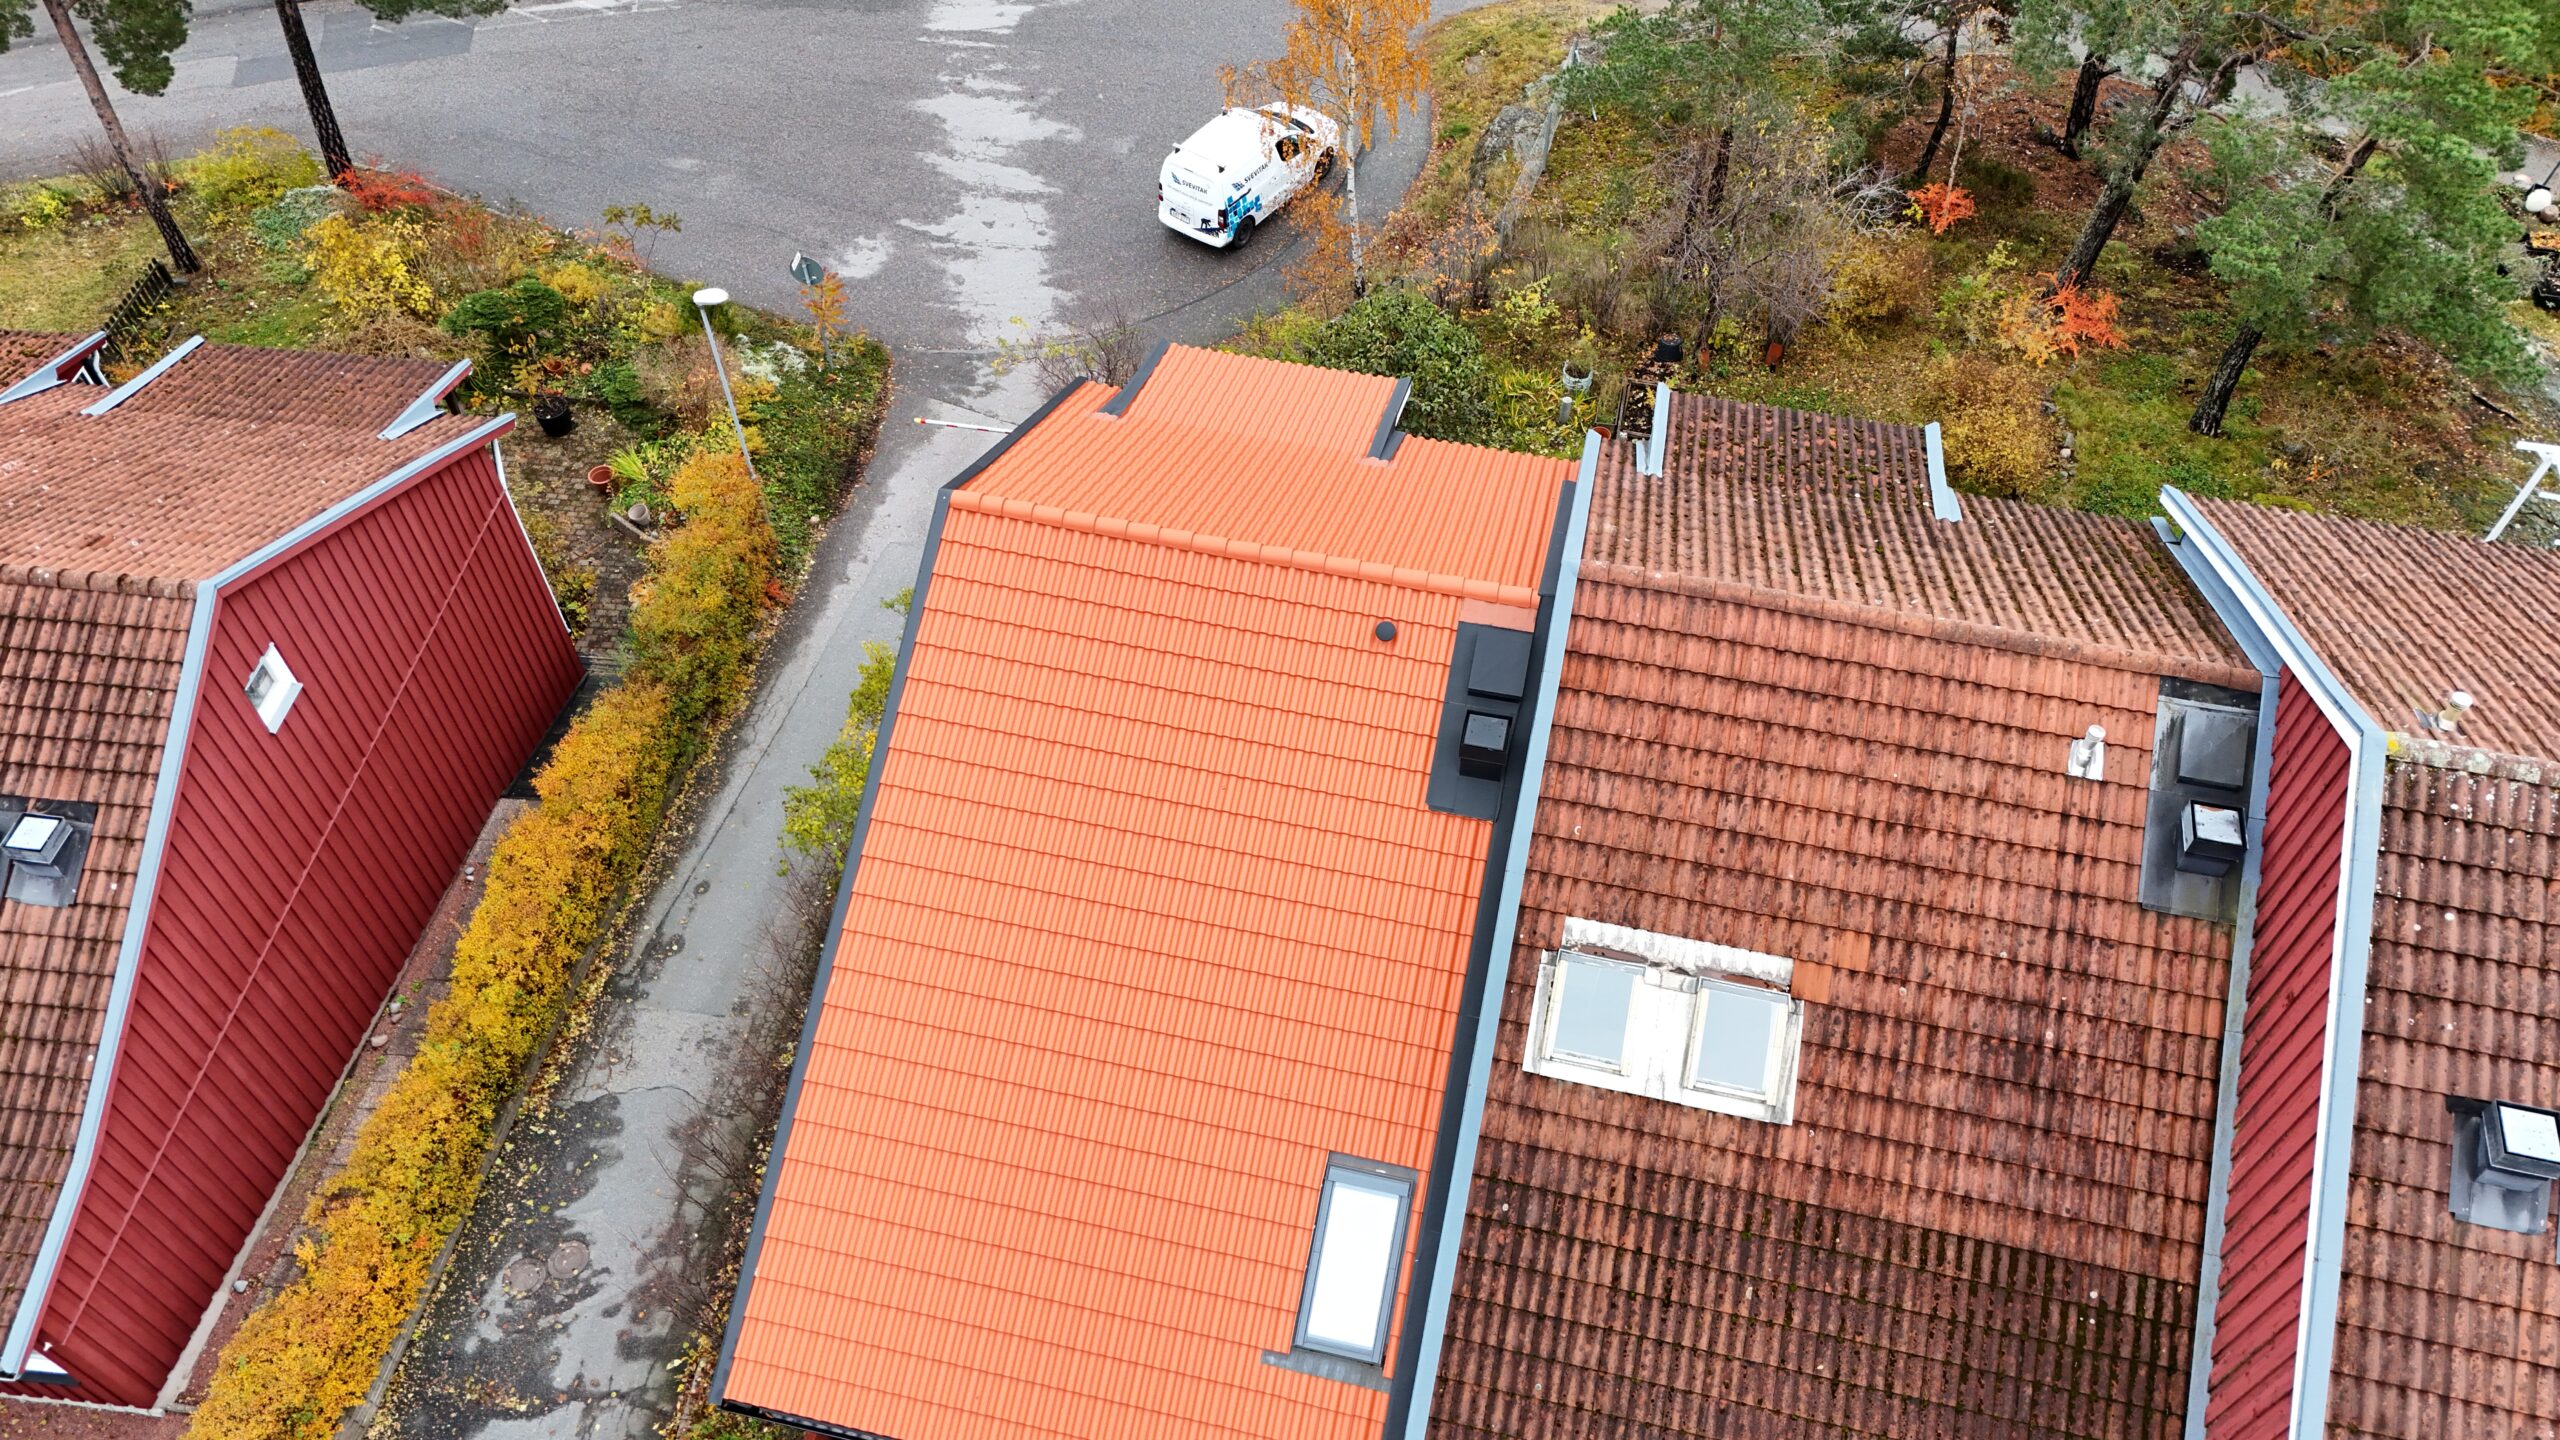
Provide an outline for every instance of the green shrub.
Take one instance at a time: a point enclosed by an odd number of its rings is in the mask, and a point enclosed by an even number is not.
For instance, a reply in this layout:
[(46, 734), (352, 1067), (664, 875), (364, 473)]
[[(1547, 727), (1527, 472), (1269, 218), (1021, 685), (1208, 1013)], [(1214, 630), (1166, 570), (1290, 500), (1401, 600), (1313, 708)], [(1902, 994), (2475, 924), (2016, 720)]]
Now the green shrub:
[(80, 187), (63, 181), (38, 180), (0, 192), (0, 213), (5, 213), (17, 228), (25, 230), (48, 229), (68, 218), (76, 205), (86, 198)]
[[(866, 642), (860, 675), (850, 697), (845, 726), (809, 772), (815, 784), (785, 787), (782, 844), (787, 851), (839, 868), (845, 859), (867, 779), (894, 672), (895, 651), (879, 642)], [(904, 614), (912, 602), (912, 589), (883, 602), (883, 607)]]
[(484, 337), (496, 353), (522, 355), (538, 351), (545, 336), (556, 335), (570, 320), (571, 307), (561, 292), (530, 274), (505, 287), (478, 291), (457, 302), (439, 322), (449, 334)]
[(1471, 443), (1491, 443), (1498, 429), (1493, 412), (1494, 380), (1475, 335), (1418, 289), (1400, 286), (1373, 292), (1303, 340), (1301, 357), (1311, 363), (1363, 373), (1411, 378), (1414, 385), (1401, 422), (1404, 429), (1418, 436)]
[(294, 256), (301, 250), (303, 237), (318, 222), (333, 213), (335, 192), (331, 186), (319, 185), (290, 190), (250, 215), (250, 228), (268, 252)]
[(271, 204), (290, 190), (311, 186), (326, 179), (318, 162), (287, 134), (269, 127), (240, 127), (222, 131), (212, 147), (180, 163), (176, 170), (185, 190), (204, 211), (215, 216), (237, 215)]
[(766, 562), (773, 544), (754, 485), (734, 456), (698, 456), (679, 472), (674, 489), (686, 521), (653, 554), (647, 584), (634, 587), (633, 628), (649, 637), (628, 676), (574, 723), (534, 781), (539, 803), (509, 826), (491, 858), (485, 890), (455, 951), (449, 994), (428, 1011), (423, 1045), (358, 1131), (347, 1163), (317, 1190), (304, 1216), (313, 1234), (297, 1244), (302, 1275), (261, 1303), (221, 1352), (208, 1393), (191, 1420), (188, 1440), (324, 1440), (372, 1382), (396, 1333), (422, 1296), (436, 1253), (471, 1208), (498, 1109), (564, 1011), (579, 960), (601, 937), (619, 899), (644, 862), (674, 786), (707, 728), (743, 689), (755, 616), (766, 601)]

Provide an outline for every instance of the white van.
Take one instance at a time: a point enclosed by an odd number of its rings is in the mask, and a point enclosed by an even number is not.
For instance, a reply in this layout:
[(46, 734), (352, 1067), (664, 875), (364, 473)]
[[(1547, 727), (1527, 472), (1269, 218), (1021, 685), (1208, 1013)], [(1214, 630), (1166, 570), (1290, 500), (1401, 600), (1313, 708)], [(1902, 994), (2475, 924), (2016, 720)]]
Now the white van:
[(1259, 223), (1328, 172), (1341, 134), (1335, 121), (1307, 107), (1273, 104), (1256, 109), (1229, 107), (1175, 147), (1163, 163), (1158, 186), (1159, 218), (1167, 226), (1205, 244), (1221, 248), (1248, 244)]

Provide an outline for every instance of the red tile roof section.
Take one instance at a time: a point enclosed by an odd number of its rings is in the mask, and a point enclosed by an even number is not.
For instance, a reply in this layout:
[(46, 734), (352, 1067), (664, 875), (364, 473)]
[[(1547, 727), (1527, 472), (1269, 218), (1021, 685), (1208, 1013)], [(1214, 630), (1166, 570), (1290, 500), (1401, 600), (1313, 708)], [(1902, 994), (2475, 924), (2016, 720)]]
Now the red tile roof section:
[(0, 794), (97, 803), (100, 812), (74, 905), (60, 909), (0, 902), (0, 1317), (13, 1314), (69, 1158), (121, 939), (194, 602), (190, 586), (79, 575), (56, 577), (0, 563)]
[(2230, 542), (2331, 670), (2385, 731), (2414, 732), (2420, 715), (2438, 710), (2450, 690), (2468, 690), (2477, 702), (2460, 727), (2465, 744), (2514, 755), (2560, 760), (2560, 688), (2552, 685), (2553, 657), (2560, 656), (2560, 553), (2460, 535), (2221, 501), (2199, 501), (2199, 510)]
[[(2135, 903), (2158, 672), (2001, 643), (1993, 631), (1918, 633), (1895, 612), (1851, 613), (1771, 592), (1697, 593), (1607, 565), (1585, 568), (1563, 674), (1433, 1421), (1439, 1437), (1967, 1437), (1971, 1440), (2167, 1440), (2180, 1432), (2207, 1182), (2228, 932)], [(1802, 994), (1823, 966), (1829, 994), (1807, 1004), (1795, 1124), (1784, 1128), (1530, 1075), (1520, 1068), (1537, 967), (1570, 915), (1796, 957)], [(2111, 737), (2103, 784), (2066, 778), (2065, 749), (2093, 722)]]
[[(1074, 1436), (1370, 1440), (1387, 1397), (1262, 1362), (1290, 1348), (1322, 1174), (1330, 1152), (1428, 1170), (1490, 827), (1425, 808), (1424, 788), (1456, 624), (1475, 592), (1534, 593), (1566, 465), (1407, 443), (1391, 465), (1363, 461), (1386, 388), (1323, 372), (1176, 348), (1155, 368), (1124, 419), (1101, 415), (1099, 386), (1072, 395), (957, 493), (947, 512), (811, 1050), (806, 1057), (724, 1393), (732, 1401), (908, 1440)], [(1468, 504), (1455, 507), (1441, 476), (1477, 464)]]
[(2549, 1435), (2560, 1398), (2560, 1285), (2551, 1234), (2525, 1235), (2455, 1221), (2448, 1211), (2454, 1097), (2553, 1105), (2560, 1090), (2560, 789), (2546, 766), (2430, 746), (2387, 765), (2328, 1434), (2390, 1440)]
[(2127, 521), (1982, 496), (1964, 495), (1962, 522), (1939, 522), (1929, 515), (1922, 435), (1917, 429), (1675, 395), (1663, 477), (1640, 477), (1625, 444), (1606, 450), (1589, 526), (1588, 558), (1647, 571), (1842, 602), (1862, 610), (1978, 625), (2047, 642), (2111, 653), (2161, 672), (2213, 678), (2244, 668), (2244, 658), (2147, 528)]
[(375, 438), (399, 412), (450, 368), (440, 363), (208, 345), (200, 347), (110, 412), (98, 417), (80, 413), (110, 392), (75, 384), (0, 406), (0, 563), (187, 580), (207, 579), (295, 526), (483, 422), (465, 416), (442, 416), (392, 442)]
[(66, 333), (21, 331), (0, 329), (0, 391), (4, 391), (63, 353), (85, 337)]

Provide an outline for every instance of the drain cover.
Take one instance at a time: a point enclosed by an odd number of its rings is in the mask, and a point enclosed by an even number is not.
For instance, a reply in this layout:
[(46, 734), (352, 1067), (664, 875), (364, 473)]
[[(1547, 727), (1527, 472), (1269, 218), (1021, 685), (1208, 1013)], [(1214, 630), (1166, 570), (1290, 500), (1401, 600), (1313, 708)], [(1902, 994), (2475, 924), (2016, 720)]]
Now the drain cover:
[(555, 1247), (546, 1261), (546, 1268), (551, 1278), (564, 1281), (582, 1272), (589, 1264), (589, 1250), (584, 1242), (568, 1240)]

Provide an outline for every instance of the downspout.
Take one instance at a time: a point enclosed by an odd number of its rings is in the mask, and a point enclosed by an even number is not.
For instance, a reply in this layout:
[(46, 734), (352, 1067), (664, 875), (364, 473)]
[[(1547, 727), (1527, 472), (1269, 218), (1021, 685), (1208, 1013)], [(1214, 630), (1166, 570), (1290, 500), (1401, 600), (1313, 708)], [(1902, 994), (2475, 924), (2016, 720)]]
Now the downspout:
[[(2255, 661), (2291, 672), (2349, 750), (2348, 792), (2340, 842), (2340, 885), (2336, 904), (2320, 1094), (2310, 1180), (2312, 1191), (2287, 1434), (2294, 1440), (2318, 1440), (2325, 1432), (2333, 1359), (2362, 1041), (2387, 736), (2325, 664), (2231, 545), (2181, 491), (2165, 488), (2163, 539)], [(2208, 1199), (2207, 1241), (2217, 1248), (2226, 1218), (2238, 1066), (2233, 1046), (2239, 1020), (2227, 1014), (2225, 1055), (2214, 1145), (2214, 1183)], [(2200, 1277), (2194, 1363), (2190, 1375), (2186, 1440), (2203, 1440), (2219, 1269), (2219, 1254), (2209, 1248)], [(2253, 826), (2264, 786), (2263, 772), (2253, 786)], [(2232, 1009), (2245, 1000), (2235, 989)]]
[[(1535, 690), (1536, 701), (1522, 760), (1522, 778), (1512, 820), (1487, 963), (1482, 1002), (1477, 1013), (1458, 1126), (1418, 1344), (1400, 1390), (1407, 1398), (1401, 1424), (1404, 1440), (1421, 1440), (1427, 1430), (1461, 1244), (1511, 955), (1516, 939), (1520, 902), (1574, 602), (1601, 446), (1597, 433), (1587, 432), (1561, 546), (1554, 606)], [(1392, 1413), (1386, 1440), (1396, 1440)]]

